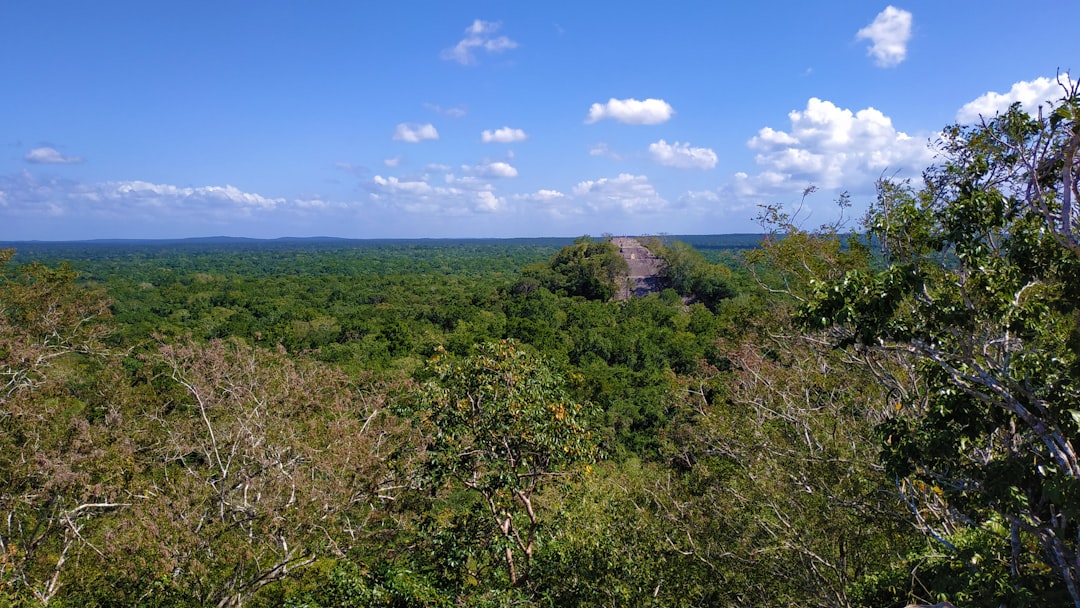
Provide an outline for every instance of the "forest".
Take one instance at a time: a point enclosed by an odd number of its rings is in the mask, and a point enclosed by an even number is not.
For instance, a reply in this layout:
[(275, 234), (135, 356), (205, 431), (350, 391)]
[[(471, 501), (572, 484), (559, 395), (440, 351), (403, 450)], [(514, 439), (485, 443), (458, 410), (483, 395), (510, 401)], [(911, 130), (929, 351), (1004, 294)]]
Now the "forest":
[(1080, 606), (1080, 211), (1080, 99), (1074, 86), (1044, 117), (1013, 109), (981, 124), (945, 130), (938, 162), (917, 182), (881, 178), (867, 216), (848, 222), (849, 196), (837, 199), (835, 223), (805, 226), (803, 201), (761, 206), (762, 235), (642, 239), (664, 263), (659, 293), (616, 299), (627, 263), (608, 238), (455, 241), (233, 240), (9, 244), (0, 254), (0, 606), (396, 606), (746, 606), (899, 607), (949, 602), (962, 607)]

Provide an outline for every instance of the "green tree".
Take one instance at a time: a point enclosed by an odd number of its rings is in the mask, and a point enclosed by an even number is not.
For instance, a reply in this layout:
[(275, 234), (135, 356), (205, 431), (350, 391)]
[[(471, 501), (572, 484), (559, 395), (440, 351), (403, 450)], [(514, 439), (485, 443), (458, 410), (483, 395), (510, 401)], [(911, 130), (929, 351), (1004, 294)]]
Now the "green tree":
[(610, 300), (617, 292), (620, 280), (626, 277), (629, 271), (628, 264), (611, 241), (594, 241), (588, 237), (581, 237), (571, 246), (565, 247), (553, 256), (550, 262), (550, 270), (555, 274), (557, 284), (550, 290), (572, 296), (580, 296), (590, 299)]
[(671, 537), (694, 539), (681, 549), (724, 574), (723, 604), (748, 605), (855, 606), (849, 587), (868, 572), (886, 566), (907, 549), (899, 502), (876, 462), (878, 448), (872, 429), (883, 416), (885, 389), (867, 369), (893, 369), (896, 363), (879, 356), (870, 361), (831, 347), (822, 331), (805, 332), (792, 317), (817, 281), (841, 277), (849, 270), (869, 268), (869, 253), (856, 242), (846, 242), (835, 224), (810, 231), (799, 228), (799, 217), (776, 206), (765, 208), (762, 219), (769, 233), (759, 248), (746, 254), (759, 284), (745, 286), (740, 298), (723, 302), (719, 316), (733, 319), (716, 346), (723, 356), (701, 364), (699, 370), (679, 378), (683, 399), (666, 431), (665, 452), (682, 472), (685, 490), (673, 528), (686, 530)]
[(0, 523), (0, 598), (9, 593), (16, 599), (49, 603), (75, 578), (71, 572), (82, 555), (92, 562), (100, 552), (92, 541), (102, 521), (131, 505), (125, 494), (127, 475), (124, 470), (132, 450), (122, 424), (123, 416), (109, 399), (122, 384), (102, 342), (110, 331), (108, 304), (102, 293), (80, 287), (69, 264), (51, 268), (37, 262), (15, 269), (8, 267), (14, 251), (0, 249)]
[(665, 246), (658, 241), (650, 243), (650, 247), (664, 260), (662, 275), (665, 285), (675, 290), (678, 294), (689, 297), (703, 304), (711, 310), (715, 311), (722, 301), (737, 295), (731, 284), (733, 274), (726, 266), (710, 264), (698, 250), (686, 243), (677, 241)]
[(727, 522), (716, 518), (719, 512), (689, 493), (680, 473), (656, 463), (645, 463), (633, 458), (621, 462), (607, 461), (593, 470), (579, 483), (560, 487), (549, 500), (557, 503), (550, 537), (538, 553), (533, 582), (543, 595), (542, 605), (589, 607), (618, 606), (692, 607), (697, 606), (753, 605), (734, 599), (735, 586), (730, 584), (724, 562), (729, 548), (710, 541)]
[[(1063, 80), (1065, 98), (1033, 117), (1015, 105), (1007, 112), (977, 125), (946, 128), (941, 145), (944, 162), (927, 173), (922, 188), (884, 180), (867, 221), (868, 237), (881, 246), (886, 267), (879, 270), (854, 270), (839, 278), (817, 282), (802, 315), (809, 324), (830, 330), (836, 343), (855, 351), (901, 355), (917, 373), (917, 382), (897, 382), (895, 377), (881, 376), (899, 413), (881, 426), (885, 469), (895, 476), (921, 526), (953, 551), (949, 536), (971, 526), (998, 532), (1011, 548), (1011, 575), (1018, 586), (1031, 571), (1029, 556), (1033, 551), (1056, 575), (1074, 604), (1080, 607), (1080, 463), (1075, 446), (1080, 437), (1080, 249), (1076, 244), (1080, 97), (1076, 85)], [(1052, 589), (1040, 601), (1053, 601)]]
[(428, 439), (424, 480), (438, 489), (460, 490), (479, 499), (478, 512), (483, 514), (474, 530), (483, 537), (477, 543), (491, 548), (503, 565), (510, 585), (519, 585), (527, 580), (542, 526), (535, 495), (546, 485), (570, 474), (575, 465), (589, 463), (597, 459), (597, 438), (589, 428), (590, 408), (569, 398), (562, 378), (542, 358), (509, 341), (480, 343), (472, 355), (460, 359), (438, 348), (427, 367), (427, 379), (419, 391), (414, 416)]
[(705, 406), (687, 434), (698, 439), (687, 447), (692, 485), (701, 486), (699, 501), (718, 523), (712, 534), (698, 539), (699, 546), (718, 545), (713, 553), (730, 552), (725, 567), (735, 585), (739, 604), (776, 604), (825, 607), (854, 606), (849, 587), (867, 573), (886, 566), (909, 546), (902, 539), (912, 529), (903, 523), (901, 505), (876, 461), (877, 449), (873, 428), (882, 418), (884, 388), (846, 353), (828, 348), (820, 335), (801, 335), (790, 326), (773, 320), (766, 335), (754, 340), (751, 334), (726, 349), (732, 370), (724, 374), (723, 401), (712, 407)]
[(152, 431), (138, 453), (146, 472), (127, 520), (115, 532), (109, 549), (112, 585), (137, 597), (144, 594), (167, 597), (166, 604), (241, 606), (273, 584), (293, 576), (322, 556), (342, 556), (361, 545), (380, 521), (381, 507), (402, 490), (393, 466), (410, 458), (412, 441), (384, 403), (385, 392), (377, 386), (362, 389), (337, 370), (312, 361), (288, 356), (282, 347), (275, 351), (248, 346), (238, 340), (199, 343), (189, 339), (161, 346), (158, 353), (145, 357), (145, 366), (159, 392), (155, 403), (145, 405), (145, 417), (154, 420)]

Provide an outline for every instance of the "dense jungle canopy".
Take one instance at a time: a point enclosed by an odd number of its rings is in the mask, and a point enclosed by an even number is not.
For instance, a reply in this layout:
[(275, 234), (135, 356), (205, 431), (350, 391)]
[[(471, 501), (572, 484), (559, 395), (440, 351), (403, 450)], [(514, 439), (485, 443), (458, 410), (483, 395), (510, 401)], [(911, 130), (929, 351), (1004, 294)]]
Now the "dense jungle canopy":
[(644, 239), (662, 263), (657, 292), (620, 300), (629, 267), (610, 238), (486, 241), (182, 241), (166, 243), (18, 243), (0, 253), (0, 606), (750, 606), (902, 606), (950, 601), (958, 606), (1080, 606), (1080, 211), (1080, 101), (1075, 86), (1043, 115), (1033, 117), (1016, 108), (979, 126), (946, 129), (940, 161), (920, 184), (883, 180), (864, 224), (808, 228), (788, 206), (762, 207), (763, 236)]

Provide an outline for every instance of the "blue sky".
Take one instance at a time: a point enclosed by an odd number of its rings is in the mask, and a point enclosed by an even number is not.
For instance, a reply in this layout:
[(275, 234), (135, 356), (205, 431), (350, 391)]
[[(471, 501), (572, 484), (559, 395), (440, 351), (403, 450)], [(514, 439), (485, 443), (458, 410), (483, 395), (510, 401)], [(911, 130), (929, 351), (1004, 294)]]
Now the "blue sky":
[(858, 212), (872, 197), (874, 180), (883, 174), (916, 179), (934, 157), (928, 144), (947, 123), (976, 121), (1018, 100), (1030, 108), (1058, 96), (1057, 71), (1078, 70), (1080, 2), (1060, 0), (1029, 7), (1006, 1), (824, 2), (276, 2), (74, 2), (16, 0), (0, 4), (0, 240), (120, 238), (335, 236), (359, 238), (567, 236), (613, 234), (711, 234), (755, 231), (759, 203), (796, 203), (807, 185), (819, 187), (808, 203), (810, 225), (833, 220), (832, 199), (849, 190)]

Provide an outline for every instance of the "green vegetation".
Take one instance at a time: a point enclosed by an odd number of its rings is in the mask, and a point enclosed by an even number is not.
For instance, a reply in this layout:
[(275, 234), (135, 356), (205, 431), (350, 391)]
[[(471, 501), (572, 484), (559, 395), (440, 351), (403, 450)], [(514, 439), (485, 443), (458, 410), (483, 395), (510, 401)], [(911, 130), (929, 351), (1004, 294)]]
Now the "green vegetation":
[(609, 300), (617, 293), (621, 280), (628, 274), (628, 264), (610, 241), (595, 241), (585, 236), (574, 241), (573, 245), (564, 247), (552, 256), (549, 263), (531, 265), (525, 269), (523, 277), (514, 288), (518, 292), (527, 292), (542, 287), (553, 293), (563, 296), (578, 296), (588, 299)]
[(735, 291), (731, 284), (732, 280), (732, 271), (726, 265), (709, 263), (701, 252), (684, 242), (678, 241), (668, 244), (655, 240), (650, 242), (651, 250), (665, 262), (661, 275), (664, 285), (690, 300), (704, 304), (710, 310), (716, 312), (723, 301), (734, 296)]
[[(999, 596), (1033, 604), (1080, 604), (1080, 566), (1077, 537), (1080, 520), (1080, 462), (1076, 450), (1080, 429), (1080, 245), (1077, 235), (1077, 149), (1080, 145), (1080, 100), (1075, 89), (1045, 119), (1028, 117), (1018, 107), (978, 128), (952, 128), (945, 133), (943, 164), (927, 174), (923, 188), (883, 181), (868, 221), (869, 235), (882, 244), (884, 269), (850, 271), (840, 280), (817, 284), (802, 314), (810, 324), (831, 328), (834, 342), (856, 352), (895, 357), (899, 371), (880, 378), (900, 412), (880, 427), (885, 442), (881, 459), (886, 471), (900, 482), (905, 498), (920, 515), (919, 524), (957, 559), (966, 554), (985, 556), (986, 572), (977, 573), (1000, 588)], [(953, 583), (966, 604), (997, 603), (988, 593), (971, 590), (968, 576), (954, 576)]]
[(661, 293), (617, 301), (627, 264), (606, 240), (346, 242), (318, 241), (33, 244), (0, 253), (0, 606), (748, 606), (898, 606), (950, 601), (959, 606), (1080, 606), (1080, 459), (1080, 243), (1077, 220), (1080, 97), (1072, 89), (1045, 117), (1033, 119), (1016, 109), (981, 126), (947, 130), (942, 161), (920, 185), (882, 181), (862, 233), (845, 234), (838, 224), (807, 231), (783, 206), (763, 207), (764, 238), (738, 236), (729, 250), (717, 239), (654, 239), (647, 244), (664, 262)]
[[(506, 569), (501, 573), (510, 586), (518, 586), (527, 581), (537, 547), (544, 531), (536, 501), (540, 490), (572, 471), (576, 464), (595, 462), (598, 452), (594, 432), (588, 428), (588, 409), (573, 401), (562, 386), (562, 380), (541, 359), (517, 347), (512, 341), (478, 344), (475, 353), (458, 361), (439, 347), (425, 372), (429, 377), (417, 392), (415, 409), (408, 416), (420, 425), (426, 448), (420, 484), (448, 491), (451, 497), (461, 492), (474, 496), (463, 500), (465, 512), (481, 511), (488, 524), (479, 526), (477, 539), (463, 538), (457, 534), (453, 542), (462, 544), (465, 551), (479, 546), (495, 553)], [(467, 552), (464, 563), (454, 563), (453, 567), (474, 572), (485, 570), (483, 558)], [(451, 511), (446, 517), (457, 518), (462, 515)]]

